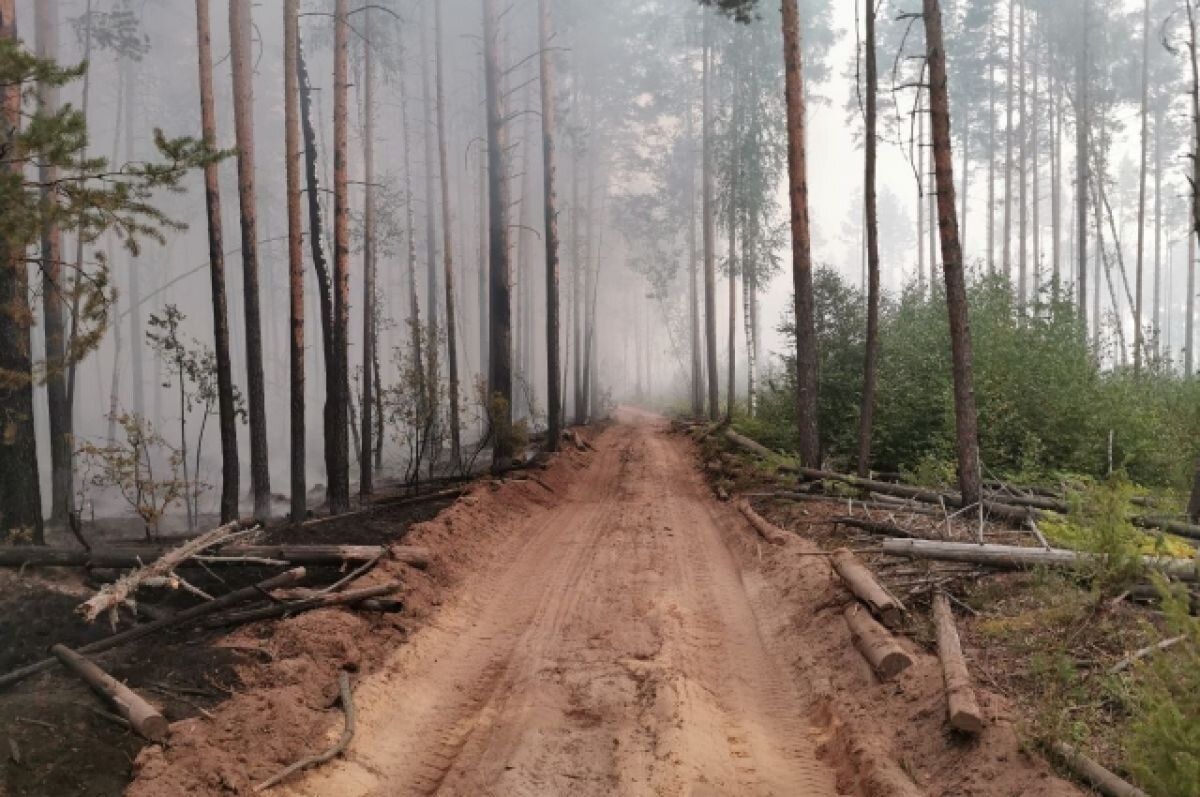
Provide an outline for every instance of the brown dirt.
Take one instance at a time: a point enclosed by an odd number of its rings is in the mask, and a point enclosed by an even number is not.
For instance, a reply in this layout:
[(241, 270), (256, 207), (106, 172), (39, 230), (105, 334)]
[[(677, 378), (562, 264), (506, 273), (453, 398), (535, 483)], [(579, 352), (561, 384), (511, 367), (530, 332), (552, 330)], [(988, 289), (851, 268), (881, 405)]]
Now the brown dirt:
[(669, 435), (657, 419), (626, 411), (622, 422), (595, 438), (596, 454), (561, 454), (536, 480), (479, 486), (436, 519), (413, 530), (409, 540), (435, 549), (439, 564), (428, 574), (404, 573), (413, 613), (405, 616), (408, 639), (345, 612), (318, 612), (283, 623), (261, 644), (274, 662), (243, 675), (252, 689), (219, 707), (214, 720), (190, 720), (177, 726), (168, 748), (147, 748), (130, 796), (243, 794), (295, 758), (326, 748), (341, 731), (340, 714), (330, 705), (337, 668), (357, 667), (358, 732), (345, 756), (274, 791), (312, 797), (409, 794), (516, 795), (884, 795), (1078, 795), (1040, 760), (1021, 751), (1006, 701), (981, 690), (988, 723), (981, 741), (965, 742), (946, 733), (940, 668), (935, 657), (906, 641), (918, 662), (892, 684), (880, 684), (850, 644), (839, 607), (848, 599), (814, 544), (799, 537), (780, 549), (763, 545), (735, 510), (714, 500), (695, 464), (692, 443)]
[[(133, 762), (146, 743), (92, 711), (104, 705), (76, 679), (55, 670), (0, 692), (0, 797), (115, 797), (126, 790), (133, 772)], [(168, 720), (183, 728), (185, 720), (201, 717), (237, 693), (283, 677), (272, 659), (277, 651), (306, 645), (325, 657), (326, 647), (345, 637), (347, 623), (360, 622), (362, 633), (381, 640), (400, 640), (404, 631), (392, 624), (399, 618), (350, 618), (338, 615), (331, 634), (320, 633), (321, 618), (300, 617), (284, 623), (265, 623), (239, 630), (165, 632), (99, 656), (97, 662), (161, 708)], [(110, 634), (107, 623), (86, 624), (74, 609), (93, 592), (82, 570), (63, 568), (16, 570), (0, 569), (0, 672), (6, 672), (46, 656), (49, 646), (59, 641), (74, 648)], [(450, 502), (384, 507), (363, 515), (336, 519), (300, 530), (273, 527), (265, 537), (270, 542), (374, 543), (402, 538), (413, 522), (430, 518)], [(241, 567), (222, 570), (223, 583), (203, 573), (188, 574), (195, 584), (215, 595), (261, 580), (278, 568)], [(137, 538), (135, 524), (111, 520), (86, 530), (91, 539)], [(177, 608), (194, 602), (184, 594), (151, 591), (140, 596), (144, 602)], [(309, 584), (329, 584), (341, 574), (337, 567), (309, 567)], [(63, 531), (57, 544), (73, 544)], [(277, 628), (279, 639), (270, 639)]]

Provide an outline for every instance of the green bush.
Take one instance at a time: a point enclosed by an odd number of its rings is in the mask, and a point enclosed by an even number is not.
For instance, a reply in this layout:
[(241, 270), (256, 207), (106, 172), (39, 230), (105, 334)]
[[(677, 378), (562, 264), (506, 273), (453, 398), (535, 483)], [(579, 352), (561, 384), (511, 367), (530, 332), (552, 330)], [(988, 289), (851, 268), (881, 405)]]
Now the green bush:
[[(1004, 277), (971, 274), (968, 287), (981, 451), (986, 474), (1041, 481), (1066, 472), (1104, 478), (1110, 474), (1109, 435), (1113, 435), (1111, 467), (1139, 484), (1178, 488), (1187, 485), (1200, 440), (1200, 382), (1178, 378), (1164, 362), (1151, 361), (1137, 380), (1127, 368), (1102, 368), (1083, 335), (1069, 296), (1048, 290), (1024, 312), (1017, 306), (1010, 283)], [(947, 316), (943, 293), (909, 289), (882, 302), (879, 380), (873, 436), (873, 469), (883, 471), (942, 472), (936, 463), (953, 462), (954, 419)], [(831, 467), (849, 468), (854, 464), (865, 344), (865, 303), (861, 292), (830, 270), (821, 269), (814, 278), (820, 373), (819, 409), (824, 454)], [(766, 380), (757, 418), (746, 432), (770, 446), (792, 450), (795, 446), (794, 348), (784, 353), (785, 366)], [(787, 316), (779, 329), (788, 341), (794, 341), (792, 320)]]

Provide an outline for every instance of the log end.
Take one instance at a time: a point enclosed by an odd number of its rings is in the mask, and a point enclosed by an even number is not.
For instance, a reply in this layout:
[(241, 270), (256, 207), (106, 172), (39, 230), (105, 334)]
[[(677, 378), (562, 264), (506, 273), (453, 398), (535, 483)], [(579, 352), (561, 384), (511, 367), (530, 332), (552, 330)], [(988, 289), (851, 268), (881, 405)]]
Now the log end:
[(949, 724), (954, 730), (967, 735), (976, 736), (982, 733), (984, 722), (977, 706), (964, 704), (951, 699), (949, 710)]
[(876, 669), (881, 680), (886, 681), (891, 680), (911, 666), (913, 661), (909, 655), (901, 650), (890, 650), (883, 655)]
[(148, 740), (156, 743), (164, 741), (169, 735), (170, 731), (170, 723), (160, 714), (154, 714), (140, 719), (137, 724), (136, 729), (138, 733)]
[(904, 613), (900, 608), (893, 606), (884, 606), (878, 612), (878, 616), (881, 623), (889, 629), (894, 630), (899, 628), (903, 625)]

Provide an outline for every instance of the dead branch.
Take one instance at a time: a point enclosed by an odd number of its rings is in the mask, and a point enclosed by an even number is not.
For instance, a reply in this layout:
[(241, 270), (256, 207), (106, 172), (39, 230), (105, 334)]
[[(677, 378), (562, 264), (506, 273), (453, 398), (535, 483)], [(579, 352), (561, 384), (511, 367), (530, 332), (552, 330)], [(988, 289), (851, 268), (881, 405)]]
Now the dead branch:
[(260, 793), (280, 783), (292, 775), (327, 762), (339, 755), (347, 748), (355, 733), (355, 710), (348, 672), (343, 671), (339, 672), (339, 689), (340, 701), (345, 718), (345, 726), (337, 744), (325, 752), (302, 759), (292, 764), (254, 788), (254, 792)]

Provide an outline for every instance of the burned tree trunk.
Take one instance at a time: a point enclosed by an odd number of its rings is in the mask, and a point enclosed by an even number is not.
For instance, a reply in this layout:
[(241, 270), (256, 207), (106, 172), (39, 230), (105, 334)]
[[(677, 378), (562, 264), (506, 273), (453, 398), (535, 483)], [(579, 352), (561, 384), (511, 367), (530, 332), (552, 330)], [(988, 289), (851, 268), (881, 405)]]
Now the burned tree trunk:
[(802, 465), (817, 467), (821, 460), (817, 397), (818, 380), (815, 318), (810, 231), (809, 222), (805, 130), (805, 103), (799, 17), (797, 0), (783, 0), (782, 6), (788, 140), (788, 167), (792, 241), (795, 320), (797, 343), (797, 403), (799, 430), (799, 452)]
[(348, 109), (348, 0), (337, 0), (335, 8), (334, 91), (334, 203), (333, 347), (334, 355), (327, 367), (331, 369), (334, 395), (331, 429), (333, 436), (334, 468), (328, 475), (330, 511), (335, 514), (348, 511), (350, 506), (349, 473), (349, 412), (350, 402), (348, 364), (349, 288)]
[(363, 349), (362, 370), (359, 490), (360, 496), (369, 496), (373, 491), (374, 463), (374, 394), (378, 388), (374, 380), (374, 367), (376, 356), (376, 270), (374, 237), (375, 233), (374, 148), (374, 59), (371, 20), (371, 5), (364, 5), (365, 40), (363, 48), (364, 70), (363, 108), (364, 164), (365, 174), (363, 220), (364, 229), (363, 250)]
[(489, 174), (489, 210), (490, 232), (489, 261), (489, 372), (487, 402), (493, 440), (493, 470), (498, 472), (510, 466), (513, 455), (512, 422), (511, 269), (507, 210), (510, 204), (508, 174), (507, 127), (501, 78), (500, 50), (501, 42), (497, 5), (497, 0), (483, 0), (484, 46)]
[(980, 500), (982, 494), (976, 406), (973, 390), (972, 353), (964, 270), (956, 215), (950, 128), (950, 114), (945, 51), (942, 36), (941, 14), (938, 0), (922, 0), (930, 81), (930, 111), (938, 205), (938, 217), (950, 328), (954, 385), (958, 478), (964, 503), (969, 505)]
[(290, 378), (290, 431), (291, 519), (293, 523), (302, 523), (306, 514), (306, 491), (305, 382), (304, 347), (305, 343), (303, 227), (301, 203), (301, 152), (298, 103), (299, 99), (298, 58), (299, 34), (299, 0), (285, 0), (284, 13), (285, 42), (284, 87), (287, 213), (288, 217), (289, 309), (290, 338), (289, 343)]
[(452, 468), (458, 468), (461, 461), (461, 452), (459, 398), (459, 369), (457, 347), (456, 287), (454, 277), (453, 238), (450, 207), (447, 135), (447, 126), (445, 108), (445, 89), (442, 12), (442, 3), (435, 3), (436, 105), (438, 132), (438, 144), (441, 186), (444, 270), (443, 277), (445, 285), (447, 359), (449, 386), (449, 414), (451, 449), (450, 455)]
[(556, 184), (557, 174), (555, 139), (554, 77), (552, 56), (548, 47), (553, 31), (550, 0), (539, 0), (539, 31), (544, 207), (544, 219), (546, 263), (547, 400), (548, 423), (546, 449), (552, 451), (558, 450), (563, 424), (560, 390), (559, 301), (559, 238)]
[(864, 196), (867, 250), (867, 321), (863, 389), (860, 411), (858, 437), (857, 475), (865, 479), (869, 474), (878, 362), (880, 349), (879, 332), (880, 281), (876, 186), (877, 120), (877, 70), (875, 46), (875, 0), (865, 0), (865, 67), (866, 71)]
[[(222, 454), (222, 479), (220, 517), (222, 523), (232, 522), (238, 515), (238, 508), (240, 471), (230, 345), (218, 163), (212, 162), (204, 166), (205, 193), (210, 266), (210, 277), (214, 327), (214, 348), (217, 367), (219, 424)], [(209, 0), (196, 0), (202, 135), (207, 147), (217, 149), (216, 124), (212, 74), (213, 70)]]
[(246, 343), (247, 391), (250, 437), (251, 476), (255, 519), (264, 520), (270, 517), (270, 486), (261, 317), (258, 272), (253, 99), (252, 28), (250, 0), (231, 0), (229, 12), (235, 129), (238, 152), (238, 176), (243, 266), (243, 281)]

